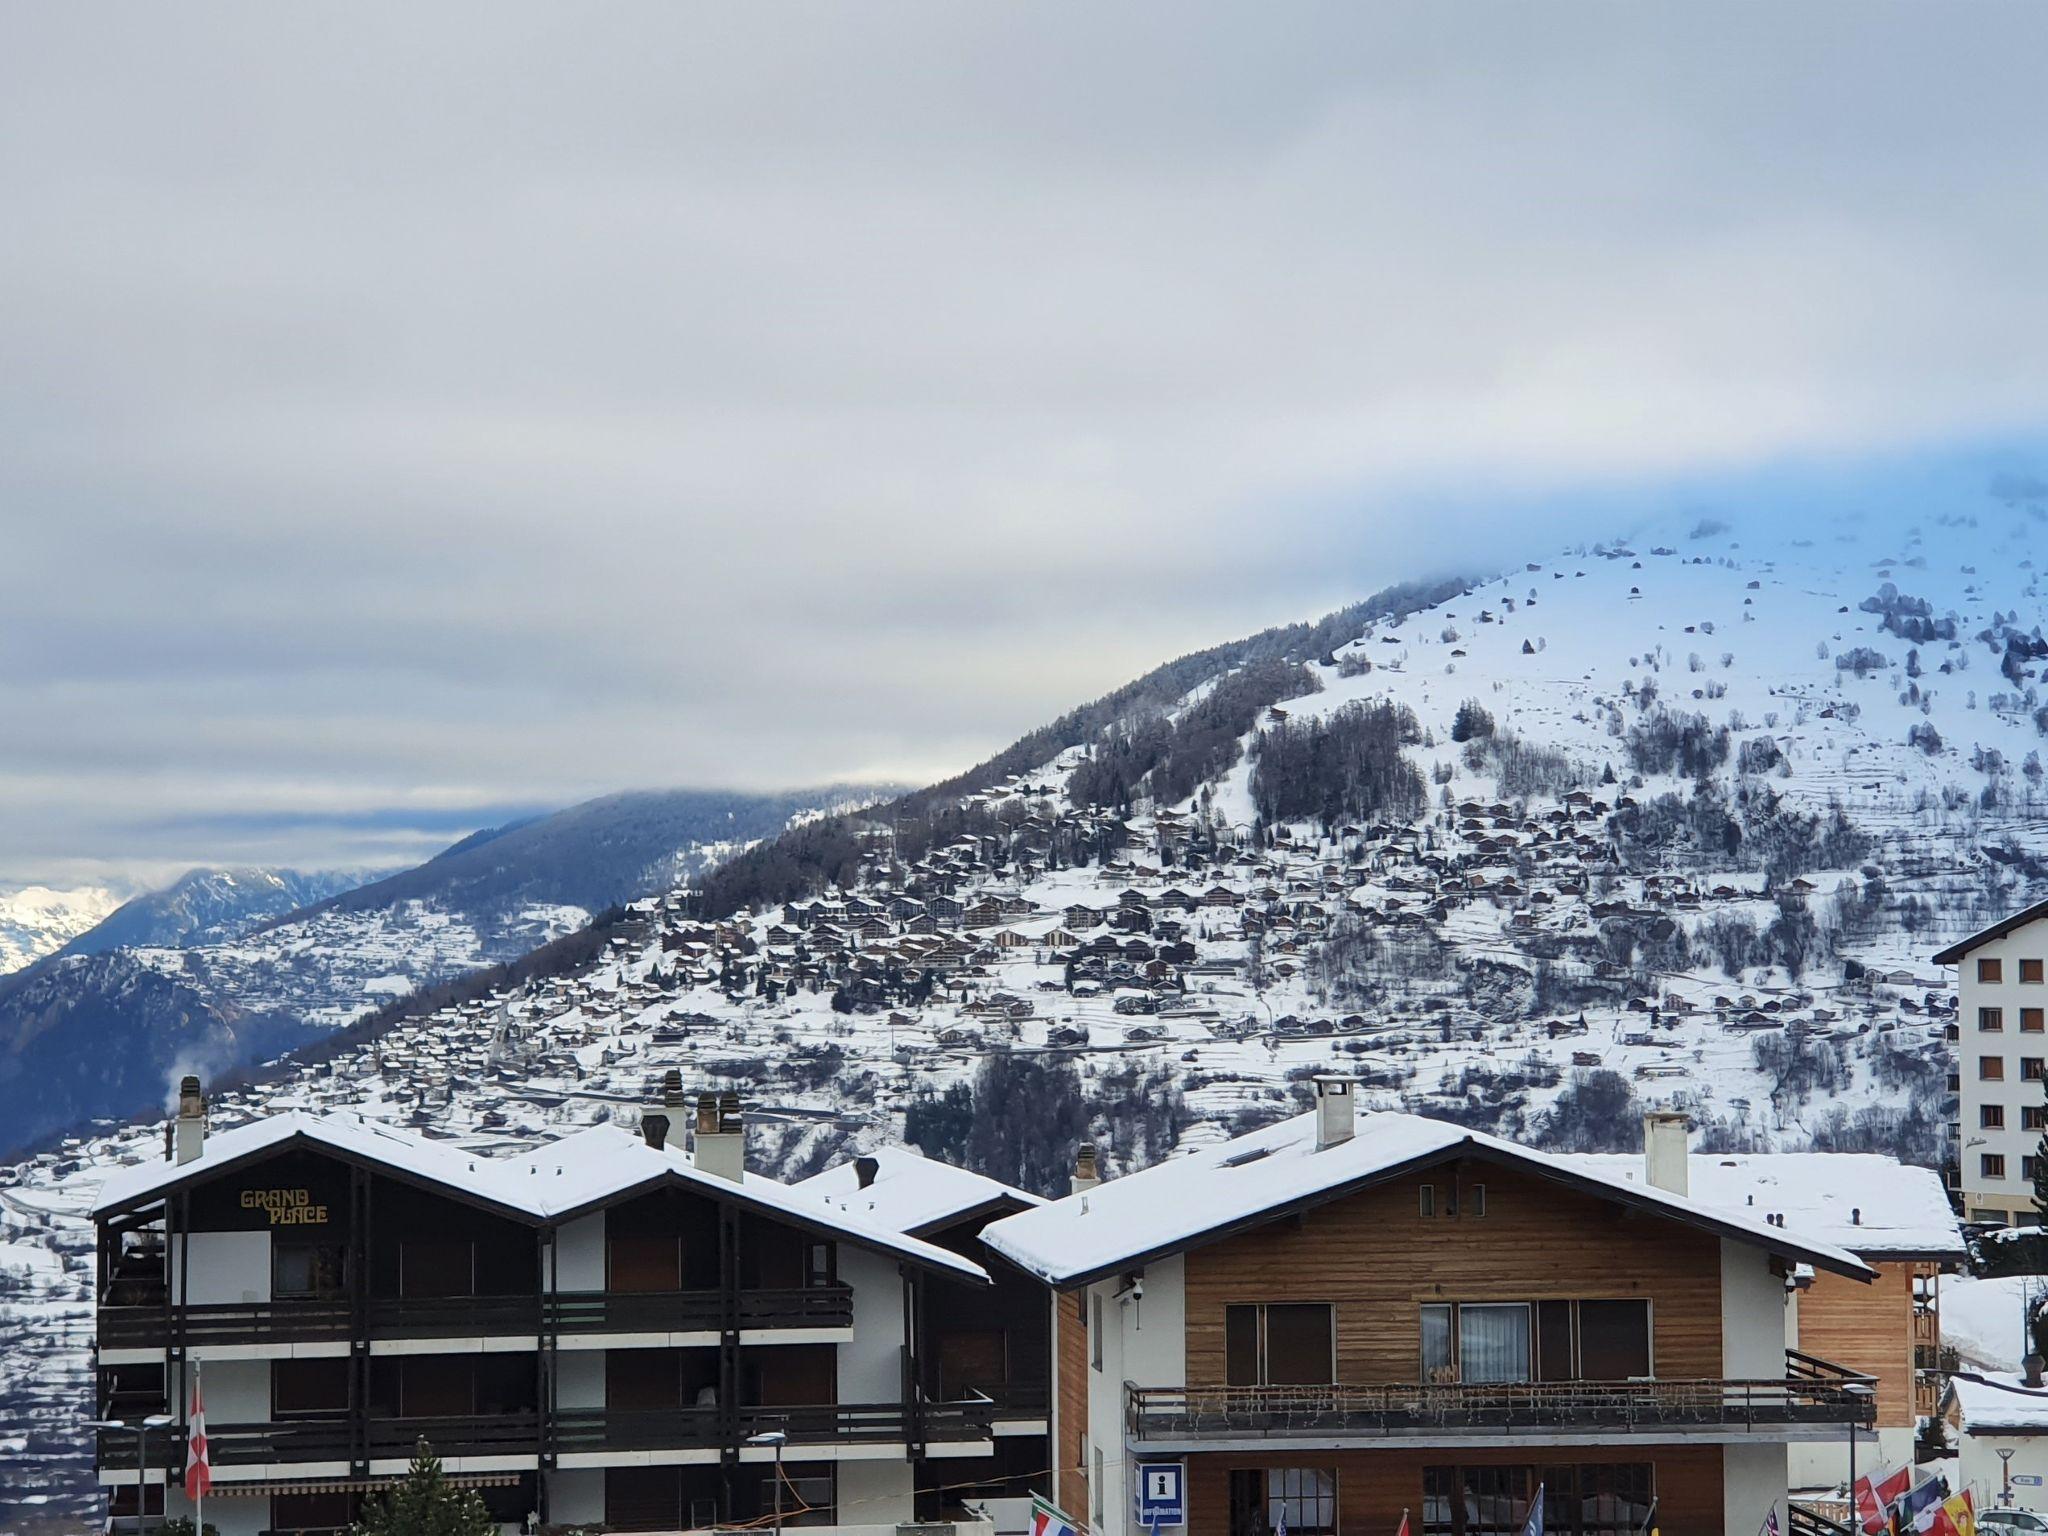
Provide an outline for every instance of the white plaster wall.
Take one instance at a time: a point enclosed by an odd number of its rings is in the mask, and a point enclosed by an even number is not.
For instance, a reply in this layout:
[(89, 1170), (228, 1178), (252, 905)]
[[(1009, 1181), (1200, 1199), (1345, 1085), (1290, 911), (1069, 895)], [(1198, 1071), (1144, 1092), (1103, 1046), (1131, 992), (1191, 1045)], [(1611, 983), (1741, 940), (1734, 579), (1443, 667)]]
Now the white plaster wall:
[(606, 1351), (557, 1351), (556, 1356), (556, 1402), (561, 1409), (601, 1408), (605, 1406), (606, 1386)]
[(894, 1261), (864, 1249), (842, 1244), (838, 1257), (840, 1279), (853, 1288), (853, 1338), (838, 1347), (839, 1399), (843, 1402), (896, 1402), (902, 1392), (903, 1284)]
[[(271, 1235), (268, 1229), (250, 1232), (216, 1232), (172, 1236), (169, 1255), (173, 1304), (187, 1304), (183, 1286), (190, 1284), (189, 1304), (264, 1302), (271, 1300)], [(190, 1248), (189, 1262), (181, 1252), (187, 1243)]]
[[(1119, 1302), (1124, 1368), (1122, 1377), (1143, 1386), (1174, 1387), (1185, 1386), (1185, 1257), (1177, 1255), (1148, 1265), (1143, 1275), (1143, 1300)], [(1122, 1423), (1122, 1404), (1118, 1401), (1113, 1422)]]
[[(1793, 1487), (1831, 1487), (1848, 1482), (1849, 1460), (1847, 1433), (1821, 1441), (1793, 1443), (1789, 1449), (1789, 1480)], [(1912, 1461), (1914, 1430), (1902, 1425), (1870, 1431), (1858, 1431), (1854, 1467), (1859, 1478), (1875, 1469), (1889, 1470)]]
[(836, 1523), (842, 1526), (889, 1526), (914, 1519), (913, 1469), (909, 1461), (840, 1461), (837, 1471), (837, 1500)]
[(1721, 1248), (1723, 1377), (1738, 1379), (1782, 1379), (1785, 1373), (1785, 1351), (1793, 1333), (1784, 1278), (1772, 1273), (1769, 1256), (1755, 1246), (1723, 1238)]
[(549, 1522), (559, 1524), (597, 1524), (603, 1521), (605, 1514), (605, 1476), (602, 1468), (558, 1469), (547, 1475)]
[[(1127, 1359), (1133, 1352), (1148, 1353), (1157, 1348), (1153, 1341), (1164, 1336), (1153, 1311), (1149, 1282), (1144, 1310), (1150, 1337), (1140, 1346), (1129, 1315), (1131, 1309), (1114, 1299), (1121, 1280), (1114, 1278), (1088, 1286), (1090, 1328), (1084, 1363), (1088, 1372), (1089, 1440), (1084, 1469), (1089, 1481), (1091, 1507), (1099, 1504), (1102, 1516), (1097, 1520), (1093, 1509), (1068, 1511), (1101, 1536), (1125, 1536), (1127, 1492), (1121, 1431), (1123, 1420), (1123, 1385), (1127, 1377)], [(1095, 1300), (1101, 1304), (1101, 1370), (1093, 1368)], [(1095, 1475), (1098, 1453), (1105, 1472), (1099, 1480)]]
[(605, 1287), (605, 1213), (600, 1211), (567, 1222), (557, 1230), (555, 1248), (556, 1289), (562, 1291), (598, 1291)]
[(1785, 1505), (1788, 1486), (1788, 1464), (1785, 1444), (1735, 1444), (1723, 1447), (1724, 1509), (1724, 1536), (1757, 1536), (1774, 1506), (1782, 1529), (1788, 1516)]
[(2000, 1448), (2012, 1450), (2011, 1471), (2014, 1476), (2033, 1476), (2043, 1478), (2041, 1486), (2013, 1485), (2013, 1506), (2048, 1515), (2048, 1435), (1965, 1435), (1960, 1436), (1959, 1471), (1962, 1487), (1972, 1490), (1978, 1510), (1997, 1506), (2004, 1483), (2004, 1472), (1998, 1452)]

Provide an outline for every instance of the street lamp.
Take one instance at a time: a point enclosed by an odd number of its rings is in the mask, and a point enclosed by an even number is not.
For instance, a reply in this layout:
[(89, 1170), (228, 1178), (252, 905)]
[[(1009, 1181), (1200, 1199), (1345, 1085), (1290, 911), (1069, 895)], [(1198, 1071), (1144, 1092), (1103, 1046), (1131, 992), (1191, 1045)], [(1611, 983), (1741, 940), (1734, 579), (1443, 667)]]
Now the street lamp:
[(149, 1430), (173, 1423), (173, 1416), (166, 1412), (145, 1416), (132, 1423), (116, 1419), (95, 1419), (84, 1421), (84, 1426), (98, 1431), (134, 1429), (137, 1433), (138, 1457), (136, 1488), (136, 1530), (140, 1532), (145, 1529), (144, 1522), (146, 1518), (147, 1436)]
[(1861, 1518), (1856, 1506), (1856, 1458), (1857, 1436), (1864, 1401), (1874, 1396), (1873, 1388), (1868, 1382), (1852, 1381), (1845, 1385), (1844, 1390), (1851, 1400), (1852, 1416), (1849, 1422), (1849, 1461), (1847, 1502), (1851, 1518), (1850, 1524), (1861, 1526)]
[(2011, 1488), (2010, 1462), (2016, 1452), (2016, 1448), (1997, 1448), (1997, 1453), (2002, 1462), (2003, 1484), (1999, 1502), (2002, 1507), (2011, 1507), (2013, 1503)]
[(765, 1431), (747, 1437), (746, 1444), (773, 1448), (775, 1471), (773, 1490), (774, 1529), (777, 1536), (781, 1536), (783, 1526), (782, 1513), (782, 1456), (787, 1437), (783, 1431)]

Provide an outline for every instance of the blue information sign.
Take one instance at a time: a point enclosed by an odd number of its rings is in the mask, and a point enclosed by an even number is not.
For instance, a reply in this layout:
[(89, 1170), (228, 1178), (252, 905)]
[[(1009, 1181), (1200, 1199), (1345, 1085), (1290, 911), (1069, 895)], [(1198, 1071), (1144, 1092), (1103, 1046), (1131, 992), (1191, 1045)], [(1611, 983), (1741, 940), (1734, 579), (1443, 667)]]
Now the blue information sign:
[(1185, 1524), (1184, 1465), (1179, 1462), (1145, 1462), (1136, 1467), (1136, 1513), (1139, 1525), (1152, 1529)]

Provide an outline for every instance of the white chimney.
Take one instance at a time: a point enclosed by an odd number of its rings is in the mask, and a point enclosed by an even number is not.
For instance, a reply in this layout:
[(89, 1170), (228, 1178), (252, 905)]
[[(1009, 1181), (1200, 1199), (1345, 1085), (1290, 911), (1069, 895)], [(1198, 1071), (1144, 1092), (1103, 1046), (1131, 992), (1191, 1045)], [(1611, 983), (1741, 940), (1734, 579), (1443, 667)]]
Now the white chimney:
[(1096, 1147), (1085, 1143), (1078, 1148), (1075, 1167), (1070, 1184), (1070, 1193), (1083, 1194), (1099, 1186), (1100, 1182)]
[(1355, 1078), (1339, 1074), (1318, 1074), (1312, 1078), (1316, 1101), (1316, 1150), (1321, 1151), (1350, 1140), (1355, 1130), (1354, 1105)]
[(699, 1171), (739, 1183), (744, 1181), (745, 1143), (739, 1094), (729, 1091), (722, 1094), (702, 1093), (698, 1099), (694, 1162)]
[(1689, 1160), (1687, 1119), (1681, 1112), (1659, 1110), (1646, 1113), (1644, 1117), (1645, 1160), (1647, 1181), (1653, 1187), (1681, 1196), (1689, 1194)]
[(174, 1126), (172, 1144), (172, 1160), (180, 1166), (202, 1156), (206, 1132), (205, 1123), (205, 1104), (199, 1078), (188, 1074), (180, 1082), (177, 1114)]

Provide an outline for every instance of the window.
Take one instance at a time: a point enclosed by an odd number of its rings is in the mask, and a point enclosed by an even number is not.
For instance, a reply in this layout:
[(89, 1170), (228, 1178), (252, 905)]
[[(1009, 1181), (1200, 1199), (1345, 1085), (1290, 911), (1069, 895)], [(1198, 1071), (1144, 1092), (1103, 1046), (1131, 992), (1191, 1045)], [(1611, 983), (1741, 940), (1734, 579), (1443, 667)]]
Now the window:
[(1090, 1313), (1088, 1327), (1091, 1367), (1098, 1372), (1103, 1369), (1103, 1301), (1100, 1293), (1091, 1293), (1089, 1300)]
[(1466, 1204), (1467, 1213), (1474, 1218), (1483, 1218), (1486, 1214), (1486, 1185), (1476, 1183), (1469, 1188)]
[(1545, 1531), (1551, 1536), (1633, 1536), (1651, 1523), (1655, 1504), (1650, 1464), (1575, 1464), (1540, 1466), (1426, 1466), (1423, 1470), (1422, 1536), (1517, 1536), (1527, 1518), (1529, 1500), (1539, 1482), (1545, 1489)]
[(2005, 1114), (2003, 1105), (1991, 1104), (1980, 1105), (1980, 1129), (2001, 1130), (2005, 1128)]
[(2002, 1009), (1997, 1007), (1980, 1007), (1978, 1011), (1978, 1026), (1981, 1032), (1996, 1032), (2003, 1030)]
[(1322, 1385), (1334, 1382), (1334, 1311), (1328, 1303), (1235, 1304), (1226, 1308), (1226, 1382), (1231, 1385)]
[(344, 1294), (345, 1252), (339, 1245), (279, 1244), (272, 1249), (272, 1293), (277, 1298), (332, 1296)]
[(2020, 1028), (2022, 1032), (2033, 1033), (2041, 1033), (2044, 1029), (2044, 1009), (2040, 1007), (2023, 1007), (2020, 1011)]
[(1980, 1170), (1982, 1177), (1989, 1179), (2001, 1179), (2005, 1177), (2005, 1157), (2000, 1154), (1980, 1154)]
[(2028, 1131), (2039, 1131), (2048, 1130), (2048, 1106), (2036, 1105), (2022, 1106), (2021, 1117), (2021, 1129)]
[(345, 1357), (282, 1360), (271, 1361), (271, 1388), (273, 1417), (282, 1418), (345, 1414), (349, 1406), (350, 1361)]
[(2020, 959), (2019, 964), (2019, 981), (2023, 984), (2042, 984), (2044, 980), (2044, 963), (2042, 959)]
[(1229, 1472), (1229, 1536), (1269, 1536), (1282, 1529), (1295, 1536), (1336, 1536), (1336, 1474), (1333, 1468), (1240, 1468)]
[(1425, 1304), (1420, 1309), (1423, 1380), (1428, 1382), (1611, 1381), (1646, 1378), (1653, 1372), (1650, 1303), (1640, 1299), (1558, 1300), (1531, 1303)]
[(1980, 958), (1977, 962), (1977, 980), (1981, 983), (1997, 983), (2002, 981), (2002, 961), (1994, 958)]
[(1586, 1300), (1578, 1302), (1581, 1379), (1595, 1381), (1623, 1381), (1650, 1377), (1652, 1368), (1649, 1305), (1646, 1300)]
[(1419, 1190), (1419, 1215), (1424, 1218), (1433, 1218), (1436, 1214), (1436, 1190), (1434, 1184), (1422, 1184)]
[(1527, 1303), (1461, 1305), (1457, 1311), (1459, 1380), (1468, 1383), (1520, 1382), (1530, 1380), (1531, 1348), (1531, 1309)]
[(1979, 1056), (1979, 1076), (1981, 1081), (2002, 1081), (2004, 1077), (2003, 1068), (2003, 1058), (1998, 1056)]
[(1099, 1528), (1103, 1520), (1105, 1504), (1104, 1491), (1105, 1478), (1103, 1454), (1099, 1447), (1094, 1449), (1092, 1457), (1092, 1474), (1090, 1480), (1090, 1497), (1092, 1521)]
[(2048, 1058), (2036, 1057), (2022, 1057), (2021, 1062), (2021, 1080), (2031, 1082), (2040, 1082), (2044, 1076), (2044, 1064), (2048, 1064)]
[(2020, 1177), (2025, 1180), (2032, 1181), (2037, 1177), (2040, 1160), (2036, 1155), (2023, 1155), (2020, 1160)]

